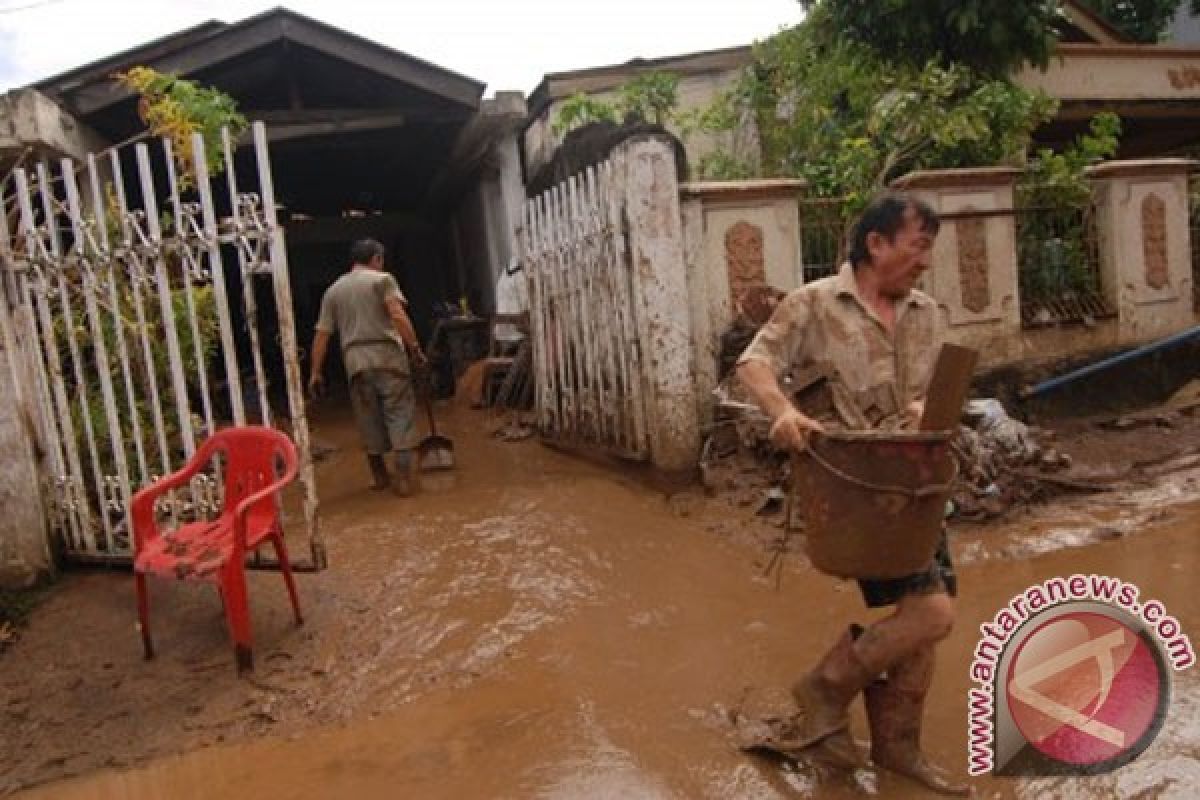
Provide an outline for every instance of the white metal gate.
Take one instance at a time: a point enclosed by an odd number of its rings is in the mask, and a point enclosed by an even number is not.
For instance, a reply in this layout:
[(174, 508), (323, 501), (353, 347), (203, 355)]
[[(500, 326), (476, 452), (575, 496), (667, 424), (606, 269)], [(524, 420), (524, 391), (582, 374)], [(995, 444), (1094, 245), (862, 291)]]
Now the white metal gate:
[[(256, 191), (242, 191), (234, 166), (234, 141), (223, 131), (229, 216), (218, 220), (201, 136), (191, 140), (197, 185), (189, 191), (176, 173), (169, 142), (162, 140), (164, 174), (155, 175), (149, 146), (134, 145), (140, 202), (127, 195), (120, 156), (115, 150), (81, 164), (63, 158), (56, 171), (41, 163), (33, 172), (15, 170), (16, 225), (0, 212), (0, 258), (7, 301), (0, 304), (3, 341), (24, 379), (17, 382), (18, 400), (32, 410), (47, 480), (43, 494), (49, 519), (60, 533), (67, 556), (82, 560), (129, 560), (132, 548), (126, 518), (132, 491), (181, 466), (204, 437), (225, 422), (248, 422), (242, 375), (253, 375), (251, 400), (263, 425), (283, 422), (272, 418), (255, 281), (270, 280), (278, 319), (278, 346), (287, 394), (290, 433), (300, 454), (303, 515), (315, 569), (326, 564), (318, 527), (317, 500), (306, 417), (283, 232), (278, 223), (264, 126), (255, 122), (252, 133), (257, 172)], [(213, 478), (202, 475), (174, 499), (173, 514), (208, 514), (220, 506)], [(222, 247), (235, 252), (242, 299), (239, 311), (228, 294)], [(239, 367), (248, 350), (250, 364)]]
[(625, 229), (625, 174), (611, 159), (561, 183), (526, 203), (520, 245), (529, 282), (538, 428), (543, 437), (571, 444), (595, 446), (627, 458), (646, 459), (650, 456), (645, 409), (641, 351), (637, 331), (635, 285)]

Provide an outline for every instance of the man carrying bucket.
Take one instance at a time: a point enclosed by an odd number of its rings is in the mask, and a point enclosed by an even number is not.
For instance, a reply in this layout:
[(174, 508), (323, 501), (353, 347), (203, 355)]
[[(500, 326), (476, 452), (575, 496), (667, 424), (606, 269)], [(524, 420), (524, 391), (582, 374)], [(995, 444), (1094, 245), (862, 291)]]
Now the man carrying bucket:
[[(836, 275), (810, 283), (787, 295), (738, 361), (738, 378), (772, 421), (769, 438), (778, 446), (795, 452), (806, 449), (808, 437), (830, 425), (852, 430), (909, 429), (919, 420), (938, 345), (938, 311), (935, 302), (913, 286), (930, 264), (932, 245), (941, 223), (931, 207), (905, 194), (888, 193), (871, 202), (851, 233), (849, 260)], [(953, 623), (956, 580), (944, 536), (928, 569), (896, 579), (858, 581), (867, 607), (895, 606), (893, 614), (869, 627), (851, 626), (817, 665), (792, 687), (800, 711), (792, 725), (785, 751), (795, 755), (805, 754), (846, 767), (858, 766), (861, 758), (848, 731), (848, 707), (860, 692), (864, 693), (871, 734), (871, 757), (876, 765), (907, 776), (936, 791), (949, 794), (967, 794), (925, 759), (919, 748), (921, 717), (933, 674), (935, 646), (950, 633)], [(783, 376), (789, 376), (789, 388), (810, 413), (800, 411), (785, 392)]]

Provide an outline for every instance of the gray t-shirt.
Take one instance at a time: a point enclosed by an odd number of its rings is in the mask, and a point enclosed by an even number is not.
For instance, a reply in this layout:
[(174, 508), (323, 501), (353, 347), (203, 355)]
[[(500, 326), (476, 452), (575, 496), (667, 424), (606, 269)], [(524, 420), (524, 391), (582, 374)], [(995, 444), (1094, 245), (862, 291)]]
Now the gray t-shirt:
[(366, 369), (388, 369), (408, 374), (409, 362), (404, 344), (394, 327), (386, 306), (387, 297), (394, 295), (404, 302), (404, 298), (393, 276), (389, 273), (364, 267), (356, 267), (339, 278), (325, 293), (322, 300), (316, 330), (339, 336), (346, 371), (349, 378)]

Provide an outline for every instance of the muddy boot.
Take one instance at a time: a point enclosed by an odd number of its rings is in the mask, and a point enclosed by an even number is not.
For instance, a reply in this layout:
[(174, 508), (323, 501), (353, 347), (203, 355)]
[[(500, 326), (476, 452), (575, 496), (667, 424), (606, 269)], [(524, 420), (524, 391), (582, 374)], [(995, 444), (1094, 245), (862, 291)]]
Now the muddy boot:
[(411, 450), (396, 450), (395, 461), (396, 473), (392, 481), (392, 489), (394, 494), (401, 497), (410, 497), (415, 493), (417, 486), (416, 461)]
[(908, 656), (889, 669), (887, 678), (877, 681), (865, 689), (864, 693), (871, 738), (871, 759), (877, 766), (905, 776), (935, 792), (948, 795), (967, 796), (971, 793), (968, 785), (955, 781), (942, 769), (928, 762), (920, 750), (919, 744), (924, 703), (932, 681), (934, 658), (934, 649), (929, 645)]
[(367, 457), (373, 480), (371, 487), (374, 490), (379, 491), (387, 489), (390, 485), (390, 479), (383, 455), (373, 455), (369, 454)]
[(818, 751), (807, 753), (818, 759), (850, 766), (860, 765), (861, 758), (848, 731), (848, 708), (856, 695), (882, 672), (882, 667), (873, 668), (863, 663), (853, 646), (856, 631), (850, 628), (814, 669), (792, 686), (792, 694), (800, 710), (793, 722), (792, 735), (788, 737), (788, 750), (797, 752), (819, 747)]
[(801, 750), (789, 749), (789, 755), (800, 758), (810, 759), (838, 769), (852, 771), (865, 766), (865, 760), (862, 753), (848, 729), (842, 729)]

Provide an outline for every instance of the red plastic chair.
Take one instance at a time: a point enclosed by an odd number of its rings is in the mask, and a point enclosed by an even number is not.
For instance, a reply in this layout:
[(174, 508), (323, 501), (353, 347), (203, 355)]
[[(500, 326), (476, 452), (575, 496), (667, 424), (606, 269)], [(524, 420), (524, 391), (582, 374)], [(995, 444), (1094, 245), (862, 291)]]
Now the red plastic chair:
[[(216, 583), (222, 598), (226, 617), (234, 645), (239, 673), (253, 668), (251, 631), (244, 563), (245, 556), (269, 540), (275, 549), (298, 625), (303, 623), (275, 496), (297, 476), (298, 458), (290, 438), (272, 428), (249, 426), (221, 430), (206, 440), (182, 469), (135, 494), (131, 506), (135, 559), (135, 577), (140, 628), (147, 660), (155, 656), (149, 626), (149, 602), (146, 575)], [(224, 458), (224, 500), (222, 513), (216, 520), (187, 523), (170, 533), (160, 530), (155, 512), (155, 502), (168, 491), (185, 485), (219, 454)], [(282, 476), (276, 473), (280, 464), (283, 468)]]

